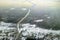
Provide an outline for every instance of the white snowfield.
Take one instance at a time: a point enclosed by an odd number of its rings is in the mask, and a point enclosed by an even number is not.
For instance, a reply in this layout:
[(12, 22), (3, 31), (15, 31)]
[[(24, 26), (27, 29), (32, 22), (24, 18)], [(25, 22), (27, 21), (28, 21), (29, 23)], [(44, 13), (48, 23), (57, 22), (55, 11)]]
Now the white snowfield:
[[(3, 30), (1, 31), (6, 30), (13, 30), (17, 28), (13, 27), (13, 26), (15, 24), (11, 23), (0, 22), (0, 30)], [(8, 26), (12, 26), (12, 27), (10, 27)]]
[[(34, 23), (33, 25), (28, 23), (26, 24), (22, 24), (23, 29), (22, 27), (19, 31), (21, 33), (22, 31), (22, 35), (26, 37), (27, 37), (31, 36), (30, 37), (32, 36), (36, 38), (43, 38), (44, 36), (44, 35), (52, 33), (54, 35), (60, 35), (60, 30), (50, 30), (37, 27), (36, 26)], [(21, 39), (23, 40), (27, 39), (25, 38), (26, 39)], [(23, 37), (22, 36), (22, 38), (23, 38)]]
[[(21, 33), (22, 37), (21, 39), (24, 40), (28, 37), (38, 38), (42, 38), (47, 34), (53, 33), (51, 34), (56, 35), (60, 35), (60, 30), (50, 30), (41, 28), (36, 26), (36, 24), (24, 23), (26, 24), (21, 24), (22, 26), (22, 28), (20, 28), (19, 33)], [(12, 23), (7, 23), (1, 22), (0, 25), (0, 30), (12, 30), (17, 28), (12, 27), (8, 27), (12, 25)], [(59, 40), (55, 38), (54, 38), (54, 40)]]

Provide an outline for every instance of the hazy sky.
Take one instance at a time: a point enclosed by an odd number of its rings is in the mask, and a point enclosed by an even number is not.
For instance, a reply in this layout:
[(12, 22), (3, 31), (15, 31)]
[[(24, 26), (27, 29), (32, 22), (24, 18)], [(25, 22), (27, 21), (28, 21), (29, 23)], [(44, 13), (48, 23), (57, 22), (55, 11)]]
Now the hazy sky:
[(53, 6), (58, 7), (59, 7), (60, 1), (60, 0), (0, 0), (0, 6), (22, 6), (31, 7), (33, 5), (31, 4), (36, 4), (37, 8), (38, 7), (50, 6), (55, 7)]

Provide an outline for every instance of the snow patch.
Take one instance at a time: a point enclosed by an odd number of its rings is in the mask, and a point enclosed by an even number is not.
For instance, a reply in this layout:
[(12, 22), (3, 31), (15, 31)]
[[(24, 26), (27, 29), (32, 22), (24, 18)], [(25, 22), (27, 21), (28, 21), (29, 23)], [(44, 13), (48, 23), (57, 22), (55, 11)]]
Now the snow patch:
[(24, 11), (28, 9), (24, 8), (22, 8), (23, 11), (24, 9)]
[(14, 10), (16, 8), (10, 8), (10, 10)]
[(42, 19), (38, 19), (40, 20), (34, 20), (34, 22), (43, 22), (45, 20)]

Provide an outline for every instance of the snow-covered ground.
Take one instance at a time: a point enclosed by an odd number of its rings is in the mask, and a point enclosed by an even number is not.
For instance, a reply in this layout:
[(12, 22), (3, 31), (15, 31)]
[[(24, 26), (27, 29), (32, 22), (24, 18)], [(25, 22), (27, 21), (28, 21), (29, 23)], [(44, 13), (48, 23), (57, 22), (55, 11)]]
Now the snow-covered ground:
[[(4, 31), (5, 29), (7, 31), (16, 29), (16, 28), (12, 26), (16, 24), (10, 23), (0, 22), (0, 30)], [(11, 26), (11, 27), (10, 28), (10, 26)]]
[[(60, 30), (48, 30), (48, 29), (43, 29), (44, 28), (36, 27), (36, 25), (35, 24), (32, 25), (32, 24), (26, 23), (26, 24), (22, 24), (22, 28), (19, 31), (21, 33), (22, 32), (22, 35), (24, 35), (22, 36), (22, 40), (25, 40), (27, 37), (43, 38), (44, 36), (48, 34), (52, 34), (54, 36), (54, 35), (60, 35)], [(23, 39), (23, 38), (25, 38), (25, 39)], [(23, 36), (24, 36), (24, 37)], [(46, 39), (47, 40), (47, 39)], [(55, 39), (54, 40), (55, 40)], [(57, 40), (58, 40), (58, 39)]]
[[(22, 37), (21, 36), (21, 40), (27, 40), (25, 39), (29, 37), (38, 38), (42, 38), (46, 35), (48, 34), (48, 35), (53, 35), (51, 37), (53, 37), (53, 40), (58, 40), (58, 38), (60, 39), (60, 30), (50, 30), (41, 28), (36, 26), (36, 24), (24, 23), (26, 24), (21, 24), (22, 28), (20, 28), (19, 33), (21, 33)], [(7, 23), (1, 22), (0, 25), (0, 30), (7, 30), (16, 29), (13, 27), (8, 27), (12, 25), (12, 23)], [(49, 36), (46, 36), (46, 39), (45, 40), (47, 40), (47, 39), (50, 40), (50, 37)], [(57, 37), (55, 36), (59, 35), (58, 37)]]

